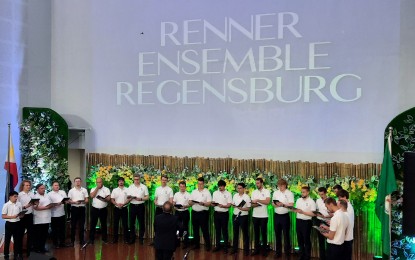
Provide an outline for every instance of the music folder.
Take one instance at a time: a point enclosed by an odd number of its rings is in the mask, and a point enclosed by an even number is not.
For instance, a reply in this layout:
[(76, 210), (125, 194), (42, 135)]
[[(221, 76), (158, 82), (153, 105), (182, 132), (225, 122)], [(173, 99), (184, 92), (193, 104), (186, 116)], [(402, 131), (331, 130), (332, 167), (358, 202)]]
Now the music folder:
[(39, 203), (40, 199), (38, 198), (32, 198), (29, 203), (31, 204), (38, 203)]
[(329, 230), (324, 229), (318, 226), (311, 226), (316, 229), (321, 233), (329, 233)]
[(239, 205), (236, 206), (238, 207), (243, 207), (246, 203), (245, 199), (244, 201), (243, 199), (239, 204)]
[(25, 213), (26, 215), (27, 210), (23, 210), (19, 213), (18, 214), (19, 217), (24, 217)]

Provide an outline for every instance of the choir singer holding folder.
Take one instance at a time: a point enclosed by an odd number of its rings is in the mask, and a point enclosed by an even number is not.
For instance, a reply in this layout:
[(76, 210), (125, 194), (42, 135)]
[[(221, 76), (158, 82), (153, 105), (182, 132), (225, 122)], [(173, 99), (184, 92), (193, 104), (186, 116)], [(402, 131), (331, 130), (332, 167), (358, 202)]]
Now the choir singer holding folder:
[(53, 244), (55, 248), (65, 247), (65, 225), (66, 221), (65, 216), (65, 210), (64, 205), (66, 201), (67, 197), (66, 192), (60, 189), (59, 183), (55, 180), (52, 184), (52, 190), (48, 194), (50, 199), (54, 205), (51, 209), (51, 218), (52, 238)]
[(45, 186), (42, 184), (38, 184), (36, 187), (37, 193), (34, 197), (35, 199), (39, 199), (39, 203), (33, 206), (34, 212), (34, 230), (37, 237), (34, 241), (34, 251), (38, 253), (46, 253), (45, 245), (47, 238), (49, 225), (51, 222), (51, 210), (50, 210), (53, 206), (52, 202), (49, 197), (45, 192)]
[(233, 226), (234, 230), (233, 241), (233, 246), (231, 251), (231, 255), (237, 253), (239, 240), (239, 229), (242, 228), (243, 238), (243, 245), (244, 255), (247, 256), (249, 255), (249, 212), (251, 205), (251, 200), (249, 196), (245, 192), (246, 185), (243, 183), (238, 183), (237, 188), (238, 193), (233, 196), (233, 204), (234, 208), (233, 215)]
[(90, 195), (92, 199), (90, 226), (89, 240), (90, 244), (94, 244), (96, 227), (99, 218), (101, 227), (102, 239), (103, 243), (108, 243), (107, 232), (107, 213), (108, 215), (107, 209), (108, 203), (110, 200), (110, 191), (107, 187), (103, 186), (103, 182), (102, 178), (96, 178), (96, 187), (91, 189)]

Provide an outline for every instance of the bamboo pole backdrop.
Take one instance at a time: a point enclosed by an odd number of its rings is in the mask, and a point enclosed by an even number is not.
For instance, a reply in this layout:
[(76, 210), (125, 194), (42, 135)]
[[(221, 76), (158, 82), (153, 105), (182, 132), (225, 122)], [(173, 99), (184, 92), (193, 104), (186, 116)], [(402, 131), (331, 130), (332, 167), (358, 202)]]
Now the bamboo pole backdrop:
[[(166, 167), (173, 172), (178, 172), (185, 168), (192, 169), (196, 166), (205, 172), (210, 171), (214, 172), (225, 171), (229, 172), (233, 169), (235, 173), (246, 172), (252, 172), (256, 170), (270, 172), (279, 176), (289, 174), (296, 175), (300, 175), (304, 177), (314, 176), (317, 180), (321, 178), (328, 178), (335, 174), (337, 174), (343, 177), (348, 176), (367, 179), (380, 173), (381, 165), (373, 163), (361, 164), (339, 163), (340, 162), (327, 163), (323, 163), (296, 161), (277, 161), (261, 159), (206, 158), (202, 157), (176, 157), (172, 156), (117, 155), (91, 153), (87, 155), (88, 170), (90, 166), (99, 164), (117, 166), (126, 165), (130, 166), (137, 165), (153, 166), (157, 169), (163, 169)], [(381, 244), (373, 234), (378, 233), (381, 228), (376, 216), (373, 211), (361, 211), (355, 220), (353, 251), (353, 259), (372, 259), (374, 255), (381, 255)], [(153, 203), (146, 201), (146, 237), (152, 238), (154, 234), (153, 225), (155, 208)], [(272, 249), (275, 249), (275, 237), (273, 228), (273, 210), (269, 209), (268, 234), (268, 241)], [(290, 212), (291, 220), (291, 228), (290, 232), (292, 248), (297, 246), (295, 223), (295, 214)], [(312, 234), (312, 257), (318, 257), (318, 241), (317, 234), (313, 229)], [(210, 221), (210, 228), (211, 240), (215, 242), (215, 234), (213, 224), (213, 211), (211, 208)], [(112, 207), (110, 204), (108, 217), (109, 227), (109, 233), (112, 234)], [(253, 230), (252, 223), (250, 223), (250, 231), (251, 249), (253, 245)], [(232, 224), (230, 219), (229, 226), (229, 240), (232, 241)], [(242, 234), (239, 243), (239, 247), (242, 248)], [(190, 233), (192, 234), (191, 224), (190, 222)]]

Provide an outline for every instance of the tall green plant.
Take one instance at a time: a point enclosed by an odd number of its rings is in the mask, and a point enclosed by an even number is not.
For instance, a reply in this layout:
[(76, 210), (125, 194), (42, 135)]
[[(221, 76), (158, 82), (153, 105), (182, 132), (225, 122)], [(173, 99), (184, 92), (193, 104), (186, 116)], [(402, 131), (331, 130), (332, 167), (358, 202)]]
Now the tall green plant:
[(63, 147), (67, 147), (67, 140), (58, 130), (59, 127), (56, 122), (52, 119), (51, 112), (46, 110), (46, 111), (29, 112), (28, 116), (23, 121), (20, 126), (21, 134), (20, 148), (22, 157), (22, 178), (30, 180), (35, 185), (41, 183), (46, 185), (46, 189), (50, 191), (52, 182), (55, 180), (59, 182), (62, 188), (66, 188), (69, 181), (68, 168), (68, 162), (66, 158), (61, 158), (58, 151)]

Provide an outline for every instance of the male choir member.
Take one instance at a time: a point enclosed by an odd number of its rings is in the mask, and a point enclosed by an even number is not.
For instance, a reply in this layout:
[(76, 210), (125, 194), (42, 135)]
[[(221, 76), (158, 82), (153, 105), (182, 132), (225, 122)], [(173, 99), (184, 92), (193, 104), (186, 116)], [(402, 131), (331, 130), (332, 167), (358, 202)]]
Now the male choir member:
[(47, 252), (45, 246), (48, 234), (49, 225), (51, 222), (51, 210), (50, 210), (53, 206), (52, 202), (48, 195), (45, 192), (45, 186), (42, 184), (38, 184), (36, 187), (37, 193), (34, 197), (35, 199), (39, 199), (39, 203), (34, 205), (33, 210), (34, 208), (34, 233), (36, 234), (36, 238), (34, 241), (34, 251), (38, 253), (43, 253)]
[(128, 187), (127, 194), (131, 199), (129, 207), (130, 229), (131, 234), (130, 235), (130, 243), (135, 243), (136, 235), (136, 230), (135, 225), (137, 218), (139, 225), (139, 243), (143, 244), (144, 237), (145, 231), (145, 201), (149, 200), (149, 195), (148, 188), (144, 184), (140, 183), (140, 174), (135, 173), (133, 177), (134, 183)]
[(292, 192), (287, 189), (288, 183), (283, 178), (277, 181), (278, 190), (274, 192), (272, 200), (274, 200), (272, 204), (274, 208), (274, 228), (276, 240), (276, 252), (275, 257), (280, 257), (282, 254), (282, 232), (284, 235), (284, 251), (287, 256), (291, 253), (290, 232), (290, 223), (289, 210), (285, 207), (289, 206), (293, 206), (294, 202), (294, 196)]
[(262, 252), (263, 256), (267, 256), (268, 252), (267, 251), (267, 230), (268, 216), (267, 207), (270, 201), (270, 191), (264, 188), (263, 179), (258, 177), (256, 180), (256, 185), (257, 189), (253, 191), (251, 196), (252, 202), (253, 212), (252, 216), (254, 231), (255, 243), (255, 247), (254, 251), (251, 255), (258, 255), (260, 252), (261, 246), (260, 237), (260, 233), (262, 237)]
[(80, 186), (82, 181), (80, 177), (76, 177), (74, 180), (74, 186), (68, 193), (69, 200), (68, 202), (71, 206), (71, 243), (68, 245), (74, 247), (76, 229), (77, 224), (79, 228), (79, 241), (82, 246), (85, 243), (84, 236), (85, 223), (86, 205), (88, 202), (88, 193), (86, 189)]
[(316, 211), (316, 205), (314, 200), (309, 197), (310, 188), (308, 186), (304, 186), (301, 190), (301, 197), (296, 202), (296, 209), (297, 215), (296, 220), (297, 238), (299, 246), (300, 256), (300, 260), (309, 260), (311, 257), (311, 241), (312, 217), (314, 215), (313, 211)]
[(349, 226), (345, 239), (345, 243), (344, 247), (345, 251), (345, 259), (352, 259), (353, 242), (354, 236), (353, 238), (354, 223), (354, 219), (355, 215), (353, 206), (352, 205), (349, 200), (349, 193), (345, 190), (340, 190), (337, 194), (339, 201), (343, 200), (343, 201), (347, 202), (347, 214), (349, 221)]
[(327, 209), (334, 214), (330, 221), (330, 227), (324, 227), (328, 230), (328, 234), (327, 232), (322, 233), (327, 239), (327, 259), (334, 260), (343, 259), (344, 255), (344, 248), (343, 246), (346, 232), (349, 223), (347, 215), (337, 206), (335, 199), (331, 198), (326, 198), (325, 202)]
[(22, 210), (22, 204), (18, 201), (18, 193), (12, 190), (8, 195), (9, 201), (3, 205), (2, 212), (2, 218), (5, 222), (4, 259), (9, 259), (9, 249), (11, 238), (13, 235), (14, 243), (14, 259), (22, 259), (22, 246), (23, 234), (24, 230), (20, 224), (21, 220), (20, 219), (19, 214)]
[(124, 178), (120, 177), (118, 180), (118, 187), (113, 190), (111, 194), (111, 201), (114, 206), (114, 216), (113, 229), (114, 235), (112, 243), (117, 243), (118, 239), (119, 223), (121, 218), (123, 229), (124, 243), (129, 244), (128, 221), (128, 210), (127, 206), (130, 200), (128, 199), (127, 190), (124, 186)]
[(213, 193), (212, 203), (215, 203), (214, 210), (214, 221), (216, 237), (216, 246), (213, 251), (214, 253), (221, 250), (220, 240), (221, 242), (221, 236), (223, 236), (224, 244), (224, 253), (227, 254), (228, 252), (228, 236), (229, 208), (232, 203), (232, 195), (225, 189), (226, 185), (226, 181), (220, 180), (218, 182), (218, 190)]
[(103, 182), (102, 178), (96, 178), (96, 187), (92, 188), (90, 194), (91, 199), (92, 197), (92, 206), (90, 210), (91, 217), (90, 218), (90, 224), (89, 243), (94, 244), (96, 227), (99, 218), (101, 227), (102, 239), (103, 243), (108, 243), (107, 230), (107, 217), (108, 213), (107, 209), (108, 203), (110, 200), (110, 196), (111, 192), (107, 187), (103, 186)]
[(67, 197), (66, 192), (60, 189), (59, 182), (55, 181), (52, 184), (52, 191), (49, 192), (48, 195), (51, 201), (51, 202), (55, 204), (51, 209), (51, 218), (52, 238), (53, 244), (55, 248), (65, 247), (65, 232), (66, 228), (65, 223), (66, 223), (65, 214), (65, 209), (63, 199)]
[(156, 251), (155, 254), (157, 260), (171, 260), (176, 247), (177, 232), (180, 228), (178, 217), (172, 214), (173, 206), (171, 202), (167, 201), (162, 205), (163, 214), (156, 215), (154, 222), (154, 229), (155, 235), (154, 246)]
[(32, 185), (30, 181), (28, 180), (23, 180), (20, 186), (19, 190), (18, 201), (22, 204), (23, 210), (27, 210), (26, 214), (25, 214), (24, 218), (22, 218), (20, 222), (21, 222), (23, 233), (26, 228), (27, 241), (26, 245), (27, 251), (27, 256), (31, 255), (30, 254), (30, 251), (33, 244), (33, 207), (31, 203), (30, 202), (33, 197), (34, 197), (34, 193), (31, 191)]
[(334, 194), (336, 194), (337, 197), (337, 192), (341, 190), (343, 190), (342, 186), (338, 184), (337, 184), (333, 186), (333, 190)]
[[(233, 203), (234, 207), (233, 216), (233, 223), (234, 231), (233, 229), (234, 234), (233, 239), (233, 248), (230, 254), (234, 254), (238, 251), (239, 235), (239, 229), (242, 228), (243, 238), (243, 245), (244, 255), (248, 257), (249, 251), (249, 212), (251, 205), (251, 200), (249, 196), (245, 193), (245, 189), (246, 185), (243, 183), (238, 183), (237, 188), (237, 193), (233, 197)], [(244, 201), (244, 203), (241, 202)]]
[(190, 206), (189, 203), (190, 195), (186, 190), (186, 182), (182, 180), (179, 184), (179, 192), (175, 193), (173, 198), (173, 202), (175, 206), (177, 205), (181, 205), (181, 207), (177, 208), (176, 207), (175, 214), (178, 218), (179, 222), (181, 226), (180, 236), (182, 236), (185, 231), (186, 233), (184, 237), (184, 244), (183, 249), (186, 249), (189, 245), (189, 227), (190, 215), (189, 210), (188, 210)]
[[(317, 211), (321, 214), (317, 215), (317, 226), (319, 226), (324, 223), (325, 217), (328, 218), (329, 214), (324, 202), (327, 197), (327, 189), (324, 187), (319, 187), (318, 189), (318, 193), (319, 197), (316, 201), (316, 205)], [(325, 260), (326, 258), (326, 237), (325, 237), (320, 233), (318, 233), (319, 251), (319, 255), (321, 260)]]
[(157, 187), (155, 191), (155, 198), (154, 202), (156, 206), (156, 210), (155, 215), (158, 215), (162, 213), (162, 207), (165, 202), (168, 201), (173, 204), (173, 191), (168, 185), (167, 187), (168, 178), (166, 175), (162, 175), (161, 178), (161, 186)]
[(204, 178), (200, 177), (198, 180), (197, 189), (192, 191), (189, 203), (192, 207), (192, 221), (194, 238), (195, 244), (194, 249), (200, 249), (200, 242), (199, 227), (202, 231), (205, 243), (206, 250), (209, 251), (211, 250), (211, 241), (209, 231), (209, 207), (211, 204), (212, 199), (209, 190), (204, 187)]

